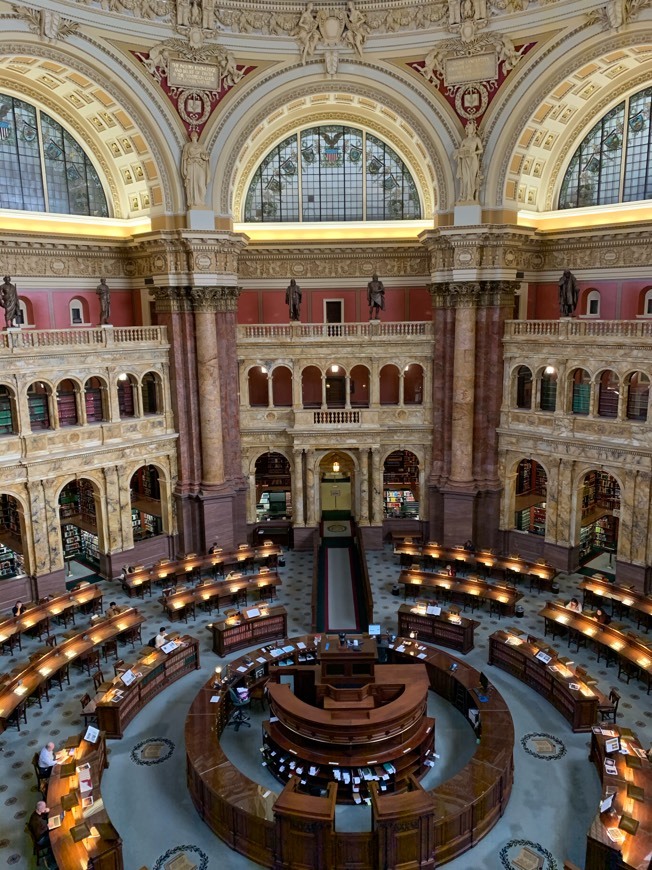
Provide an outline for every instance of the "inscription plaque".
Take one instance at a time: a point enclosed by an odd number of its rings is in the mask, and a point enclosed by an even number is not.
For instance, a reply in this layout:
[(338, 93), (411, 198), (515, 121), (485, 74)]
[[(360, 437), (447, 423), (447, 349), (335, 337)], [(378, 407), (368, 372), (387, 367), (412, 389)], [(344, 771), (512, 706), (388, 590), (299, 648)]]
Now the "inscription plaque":
[(220, 84), (219, 69), (215, 64), (202, 64), (172, 59), (169, 63), (169, 71), (168, 82), (170, 86), (193, 87), (209, 90), (218, 89)]

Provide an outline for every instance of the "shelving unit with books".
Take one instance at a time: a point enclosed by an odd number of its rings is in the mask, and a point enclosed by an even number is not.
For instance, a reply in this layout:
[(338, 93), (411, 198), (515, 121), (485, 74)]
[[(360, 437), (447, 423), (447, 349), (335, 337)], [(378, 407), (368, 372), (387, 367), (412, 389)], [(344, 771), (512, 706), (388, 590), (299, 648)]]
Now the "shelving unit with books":
[(258, 613), (249, 618), (243, 613), (238, 618), (238, 622), (234, 623), (232, 619), (226, 619), (213, 623), (211, 628), (213, 636), (213, 652), (222, 657), (236, 650), (271, 640), (283, 638), (287, 635), (287, 613), (284, 607), (276, 606), (271, 608), (254, 606), (247, 609)]
[(590, 472), (584, 477), (581, 508), (582, 522), (580, 533), (580, 560), (591, 556), (592, 551), (616, 552), (617, 548), (619, 524), (618, 514), (620, 507), (620, 489), (616, 480), (609, 474), (597, 470)]
[(419, 518), (419, 467), (417, 457), (408, 450), (397, 450), (390, 454), (385, 461), (383, 474), (384, 496), (384, 514), (386, 518)]
[(0, 386), (0, 435), (11, 434), (15, 431), (12, 409), (12, 400), (8, 389), (4, 386)]
[(99, 547), (98, 536), (81, 528), (79, 531), (80, 537), (80, 552), (86, 562), (90, 562), (99, 567)]
[(547, 476), (542, 466), (533, 459), (522, 460), (517, 469), (514, 524), (514, 529), (542, 536), (545, 536), (546, 513)]
[(80, 529), (75, 525), (66, 523), (62, 525), (62, 536), (63, 542), (64, 558), (77, 557), (81, 552), (81, 540)]
[(57, 406), (59, 422), (59, 427), (65, 427), (77, 425), (78, 418), (75, 393), (68, 391), (60, 391), (57, 396)]

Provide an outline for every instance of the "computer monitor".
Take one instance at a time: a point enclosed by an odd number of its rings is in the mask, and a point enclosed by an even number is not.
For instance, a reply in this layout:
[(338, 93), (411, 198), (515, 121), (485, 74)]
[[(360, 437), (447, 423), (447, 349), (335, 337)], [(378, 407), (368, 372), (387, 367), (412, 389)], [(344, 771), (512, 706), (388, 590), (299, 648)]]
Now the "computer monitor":
[(368, 634), (371, 636), (380, 636), (381, 632), (381, 624), (369, 624), (368, 629)]
[(620, 750), (620, 737), (613, 737), (605, 740), (605, 753), (611, 753), (616, 752)]
[(481, 687), (485, 692), (488, 690), (489, 686), (489, 681), (486, 675), (482, 672), (480, 674), (480, 683)]

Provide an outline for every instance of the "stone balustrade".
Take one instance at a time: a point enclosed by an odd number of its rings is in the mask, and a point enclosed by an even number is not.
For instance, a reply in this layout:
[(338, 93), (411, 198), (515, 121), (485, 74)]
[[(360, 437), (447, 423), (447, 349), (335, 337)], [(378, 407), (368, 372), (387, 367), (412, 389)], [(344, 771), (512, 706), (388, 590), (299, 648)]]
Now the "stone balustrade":
[(61, 352), (68, 348), (77, 352), (80, 347), (91, 349), (120, 349), (139, 348), (145, 345), (160, 347), (168, 347), (166, 328), (161, 326), (132, 326), (128, 327), (99, 327), (55, 329), (51, 330), (13, 329), (0, 332), (0, 354), (26, 352), (31, 354), (40, 349)]

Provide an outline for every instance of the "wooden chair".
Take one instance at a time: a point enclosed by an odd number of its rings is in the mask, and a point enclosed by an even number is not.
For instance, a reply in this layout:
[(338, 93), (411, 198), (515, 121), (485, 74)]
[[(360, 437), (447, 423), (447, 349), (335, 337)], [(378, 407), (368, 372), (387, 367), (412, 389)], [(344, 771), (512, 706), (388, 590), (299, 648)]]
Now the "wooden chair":
[(98, 691), (101, 685), (105, 682), (104, 677), (102, 671), (98, 669), (92, 676), (94, 687), (96, 692)]
[(16, 726), (19, 732), (21, 729), (21, 720), (27, 725), (27, 701), (22, 701), (9, 715), (6, 719), (7, 724), (11, 724)]
[(38, 685), (30, 695), (26, 699), (27, 706), (31, 706), (38, 703), (39, 708), (42, 709), (42, 700), (44, 695), (47, 701), (49, 701), (49, 697), (47, 685), (47, 681), (42, 684)]
[(49, 858), (51, 851), (49, 843), (45, 843), (41, 845), (38, 844), (28, 823), (25, 826), (25, 830), (31, 840), (33, 848), (33, 854), (36, 859), (36, 864), (37, 868), (41, 865), (42, 860), (46, 868), (50, 868)]
[(93, 701), (88, 693), (85, 693), (80, 700), (81, 708), (81, 714), (86, 728), (89, 725), (96, 725), (97, 723), (96, 706), (95, 701)]
[(55, 647), (57, 644), (57, 640), (56, 635), (53, 634), (48, 636), (45, 641), (46, 645), (50, 647)]
[(127, 669), (127, 668), (123, 659), (118, 659), (114, 662), (113, 667), (115, 676), (124, 673)]
[(598, 711), (601, 721), (606, 721), (611, 720), (615, 725), (616, 721), (618, 707), (621, 696), (615, 689), (611, 689), (608, 698), (609, 703), (598, 706)]
[(92, 674), (92, 669), (100, 669), (100, 651), (92, 650), (85, 655), (79, 658), (81, 668), (87, 672), (90, 677)]
[(125, 643), (130, 643), (134, 649), (136, 641), (142, 642), (141, 626), (136, 626), (129, 629), (123, 633), (122, 637)]
[(40, 769), (38, 764), (39, 752), (35, 752), (32, 758), (32, 762), (37, 782), (37, 787), (45, 799), (47, 793), (48, 783), (48, 778), (41, 775)]
[(108, 640), (103, 643), (101, 649), (105, 662), (108, 660), (108, 656), (112, 654), (115, 659), (118, 659), (118, 647), (116, 638), (111, 640)]
[(619, 657), (618, 662), (618, 679), (625, 679), (628, 685), (631, 678), (638, 678), (639, 672), (639, 666), (625, 658)]
[(52, 674), (48, 681), (49, 687), (52, 687), (55, 681), (58, 685), (60, 691), (63, 691), (63, 682), (66, 681), (67, 685), (70, 685), (70, 663), (68, 661)]
[(267, 680), (265, 680), (252, 687), (249, 694), (249, 698), (252, 708), (254, 703), (259, 704), (262, 711), (265, 711), (266, 697), (266, 686)]

